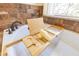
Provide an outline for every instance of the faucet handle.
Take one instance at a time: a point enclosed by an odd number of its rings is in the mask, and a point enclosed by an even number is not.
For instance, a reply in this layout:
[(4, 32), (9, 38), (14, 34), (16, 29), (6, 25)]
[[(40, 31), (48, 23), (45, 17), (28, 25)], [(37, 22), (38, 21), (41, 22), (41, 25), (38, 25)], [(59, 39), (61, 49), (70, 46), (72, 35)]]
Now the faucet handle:
[(8, 34), (12, 34), (12, 32), (10, 28), (8, 30)]

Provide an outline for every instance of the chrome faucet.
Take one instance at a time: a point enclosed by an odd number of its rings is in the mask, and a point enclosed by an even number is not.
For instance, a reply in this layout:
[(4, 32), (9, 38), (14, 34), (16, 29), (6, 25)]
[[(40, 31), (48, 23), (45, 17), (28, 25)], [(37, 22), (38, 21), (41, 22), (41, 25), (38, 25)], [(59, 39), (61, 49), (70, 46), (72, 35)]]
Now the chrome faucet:
[(8, 34), (10, 34), (17, 29), (18, 29), (18, 26), (23, 24), (19, 21), (16, 21), (12, 23), (8, 30)]

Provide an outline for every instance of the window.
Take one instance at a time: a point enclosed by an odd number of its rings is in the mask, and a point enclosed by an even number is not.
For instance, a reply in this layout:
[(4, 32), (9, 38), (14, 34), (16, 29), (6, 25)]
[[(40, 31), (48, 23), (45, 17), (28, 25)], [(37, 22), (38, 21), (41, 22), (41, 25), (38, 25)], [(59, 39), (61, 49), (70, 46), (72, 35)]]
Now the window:
[(47, 3), (49, 4), (45, 4), (44, 7), (44, 15), (53, 16), (61, 16), (74, 17), (79, 17), (79, 4), (67, 3)]

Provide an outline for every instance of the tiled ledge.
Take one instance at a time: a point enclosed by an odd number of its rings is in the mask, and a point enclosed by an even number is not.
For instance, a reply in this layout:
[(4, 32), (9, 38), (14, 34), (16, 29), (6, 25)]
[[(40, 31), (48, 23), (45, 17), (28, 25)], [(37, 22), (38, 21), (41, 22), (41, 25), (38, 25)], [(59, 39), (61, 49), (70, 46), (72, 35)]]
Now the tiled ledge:
[(73, 16), (60, 16), (58, 15), (54, 16), (48, 15), (44, 15), (44, 16), (52, 18), (62, 18), (68, 20), (72, 20), (70, 21), (74, 20), (72, 21), (78, 21), (79, 23), (79, 17)]
[(79, 22), (77, 21), (69, 20), (61, 17), (61, 18), (54, 17), (44, 16), (43, 15), (44, 19), (44, 22), (50, 24), (55, 25), (62, 26), (66, 29), (77, 32), (79, 33)]

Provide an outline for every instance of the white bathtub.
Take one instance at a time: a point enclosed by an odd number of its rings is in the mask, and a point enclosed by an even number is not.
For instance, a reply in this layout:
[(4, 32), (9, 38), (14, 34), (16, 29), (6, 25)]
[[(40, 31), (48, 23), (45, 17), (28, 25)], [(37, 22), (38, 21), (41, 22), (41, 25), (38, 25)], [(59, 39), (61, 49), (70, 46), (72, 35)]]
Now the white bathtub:
[[(28, 26), (26, 25), (24, 25), (18, 29), (11, 34), (10, 35), (8, 34), (4, 31), (3, 40), (3, 44), (5, 45), (13, 40), (18, 40), (28, 35), (29, 35), (29, 33)], [(30, 54), (28, 49), (26, 48), (22, 42), (19, 43), (11, 47), (7, 48), (8, 57), (9, 56), (31, 56), (31, 54)], [(53, 40), (53, 42), (52, 40), (50, 44), (44, 51), (43, 50), (39, 56), (45, 56), (58, 55), (54, 53), (54, 50), (56, 46), (59, 42), (60, 40), (61, 34), (57, 35)]]
[[(29, 33), (28, 26), (26, 25), (24, 25), (20, 27), (14, 31), (13, 32), (12, 34), (9, 34), (5, 31), (7, 30), (4, 30), (3, 39), (3, 45), (5, 45), (12, 41), (21, 39), (22, 38), (28, 35), (29, 35)], [(26, 49), (24, 45), (21, 41), (21, 43), (19, 43), (11, 47), (7, 48), (7, 52), (8, 56), (21, 56), (30, 55), (27, 49), (27, 47)]]

